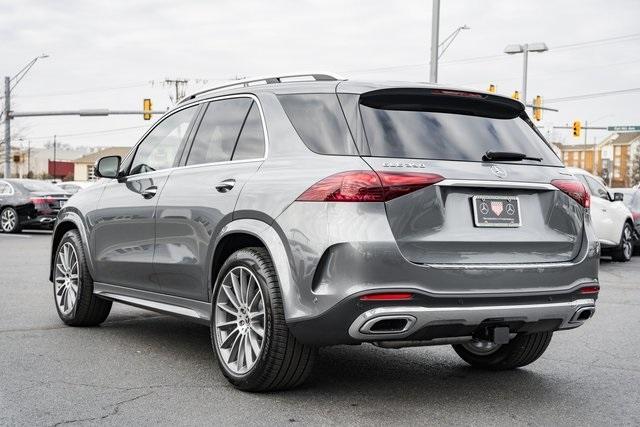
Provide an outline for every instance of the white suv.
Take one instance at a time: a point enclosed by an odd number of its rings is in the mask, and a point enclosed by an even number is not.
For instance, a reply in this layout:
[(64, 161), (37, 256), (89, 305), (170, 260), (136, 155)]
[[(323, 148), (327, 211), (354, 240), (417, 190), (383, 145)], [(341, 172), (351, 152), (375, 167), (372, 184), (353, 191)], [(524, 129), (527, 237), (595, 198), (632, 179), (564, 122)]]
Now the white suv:
[(623, 193), (613, 193), (605, 186), (601, 179), (582, 169), (576, 168), (566, 168), (573, 174), (586, 186), (591, 195), (591, 218), (597, 236), (601, 244), (603, 255), (611, 255), (614, 261), (620, 261), (625, 262), (630, 260), (633, 252), (634, 228), (632, 214), (622, 201)]

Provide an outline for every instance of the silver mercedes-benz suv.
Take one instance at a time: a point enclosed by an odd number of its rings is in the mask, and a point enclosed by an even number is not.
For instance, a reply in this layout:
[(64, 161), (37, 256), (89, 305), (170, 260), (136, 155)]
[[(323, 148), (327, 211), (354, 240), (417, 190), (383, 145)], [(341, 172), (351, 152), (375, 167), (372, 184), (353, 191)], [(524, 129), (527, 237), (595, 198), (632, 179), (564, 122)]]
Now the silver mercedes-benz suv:
[(257, 391), (294, 387), (307, 379), (319, 346), (368, 343), (387, 348), (450, 344), (467, 363), (484, 369), (512, 369), (532, 363), (545, 351), (554, 332), (578, 327), (593, 315), (598, 291), (598, 246), (589, 217), (590, 194), (566, 169), (526, 114), (523, 103), (494, 94), (423, 84), (354, 82), (319, 73), (270, 77), (239, 82), (190, 95), (155, 123), (125, 158), (104, 157), (95, 165), (99, 183), (74, 195), (60, 212), (52, 240), (51, 271), (56, 309), (66, 325), (95, 326), (106, 320), (113, 301), (188, 318), (210, 326), (212, 343), (222, 372), (239, 389)]

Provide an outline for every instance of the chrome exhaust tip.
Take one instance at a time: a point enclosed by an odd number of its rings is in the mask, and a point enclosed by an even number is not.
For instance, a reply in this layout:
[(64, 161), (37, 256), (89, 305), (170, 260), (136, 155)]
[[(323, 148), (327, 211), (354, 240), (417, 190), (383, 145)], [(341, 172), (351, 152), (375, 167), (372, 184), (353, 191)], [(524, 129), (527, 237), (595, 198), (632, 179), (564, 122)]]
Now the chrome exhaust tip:
[(582, 307), (577, 310), (576, 311), (572, 317), (570, 321), (570, 323), (582, 323), (591, 318), (595, 312), (595, 307), (591, 306), (589, 307)]
[(397, 334), (409, 331), (414, 325), (416, 321), (416, 317), (409, 315), (388, 315), (386, 316), (381, 316), (371, 319), (364, 323), (360, 329), (360, 332), (364, 334)]

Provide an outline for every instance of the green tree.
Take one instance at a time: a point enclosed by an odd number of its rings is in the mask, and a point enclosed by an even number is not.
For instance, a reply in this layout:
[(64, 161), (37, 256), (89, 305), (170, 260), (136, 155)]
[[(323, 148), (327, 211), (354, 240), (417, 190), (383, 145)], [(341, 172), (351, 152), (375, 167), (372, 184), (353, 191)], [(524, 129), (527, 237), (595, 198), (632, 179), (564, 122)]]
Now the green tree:
[(640, 184), (640, 144), (635, 148), (635, 153), (633, 157), (633, 162), (631, 168), (630, 174), (632, 183), (634, 185)]

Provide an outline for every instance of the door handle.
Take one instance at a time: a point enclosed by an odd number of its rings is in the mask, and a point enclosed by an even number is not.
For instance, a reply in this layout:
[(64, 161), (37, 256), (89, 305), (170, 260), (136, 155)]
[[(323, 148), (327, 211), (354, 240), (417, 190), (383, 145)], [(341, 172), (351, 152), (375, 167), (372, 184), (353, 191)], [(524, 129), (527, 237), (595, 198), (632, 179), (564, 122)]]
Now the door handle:
[(234, 187), (236, 182), (235, 179), (226, 179), (217, 184), (215, 187), (218, 192), (224, 193), (229, 191)]
[(146, 199), (150, 199), (154, 197), (156, 195), (157, 191), (157, 186), (150, 186), (141, 192), (141, 195)]

